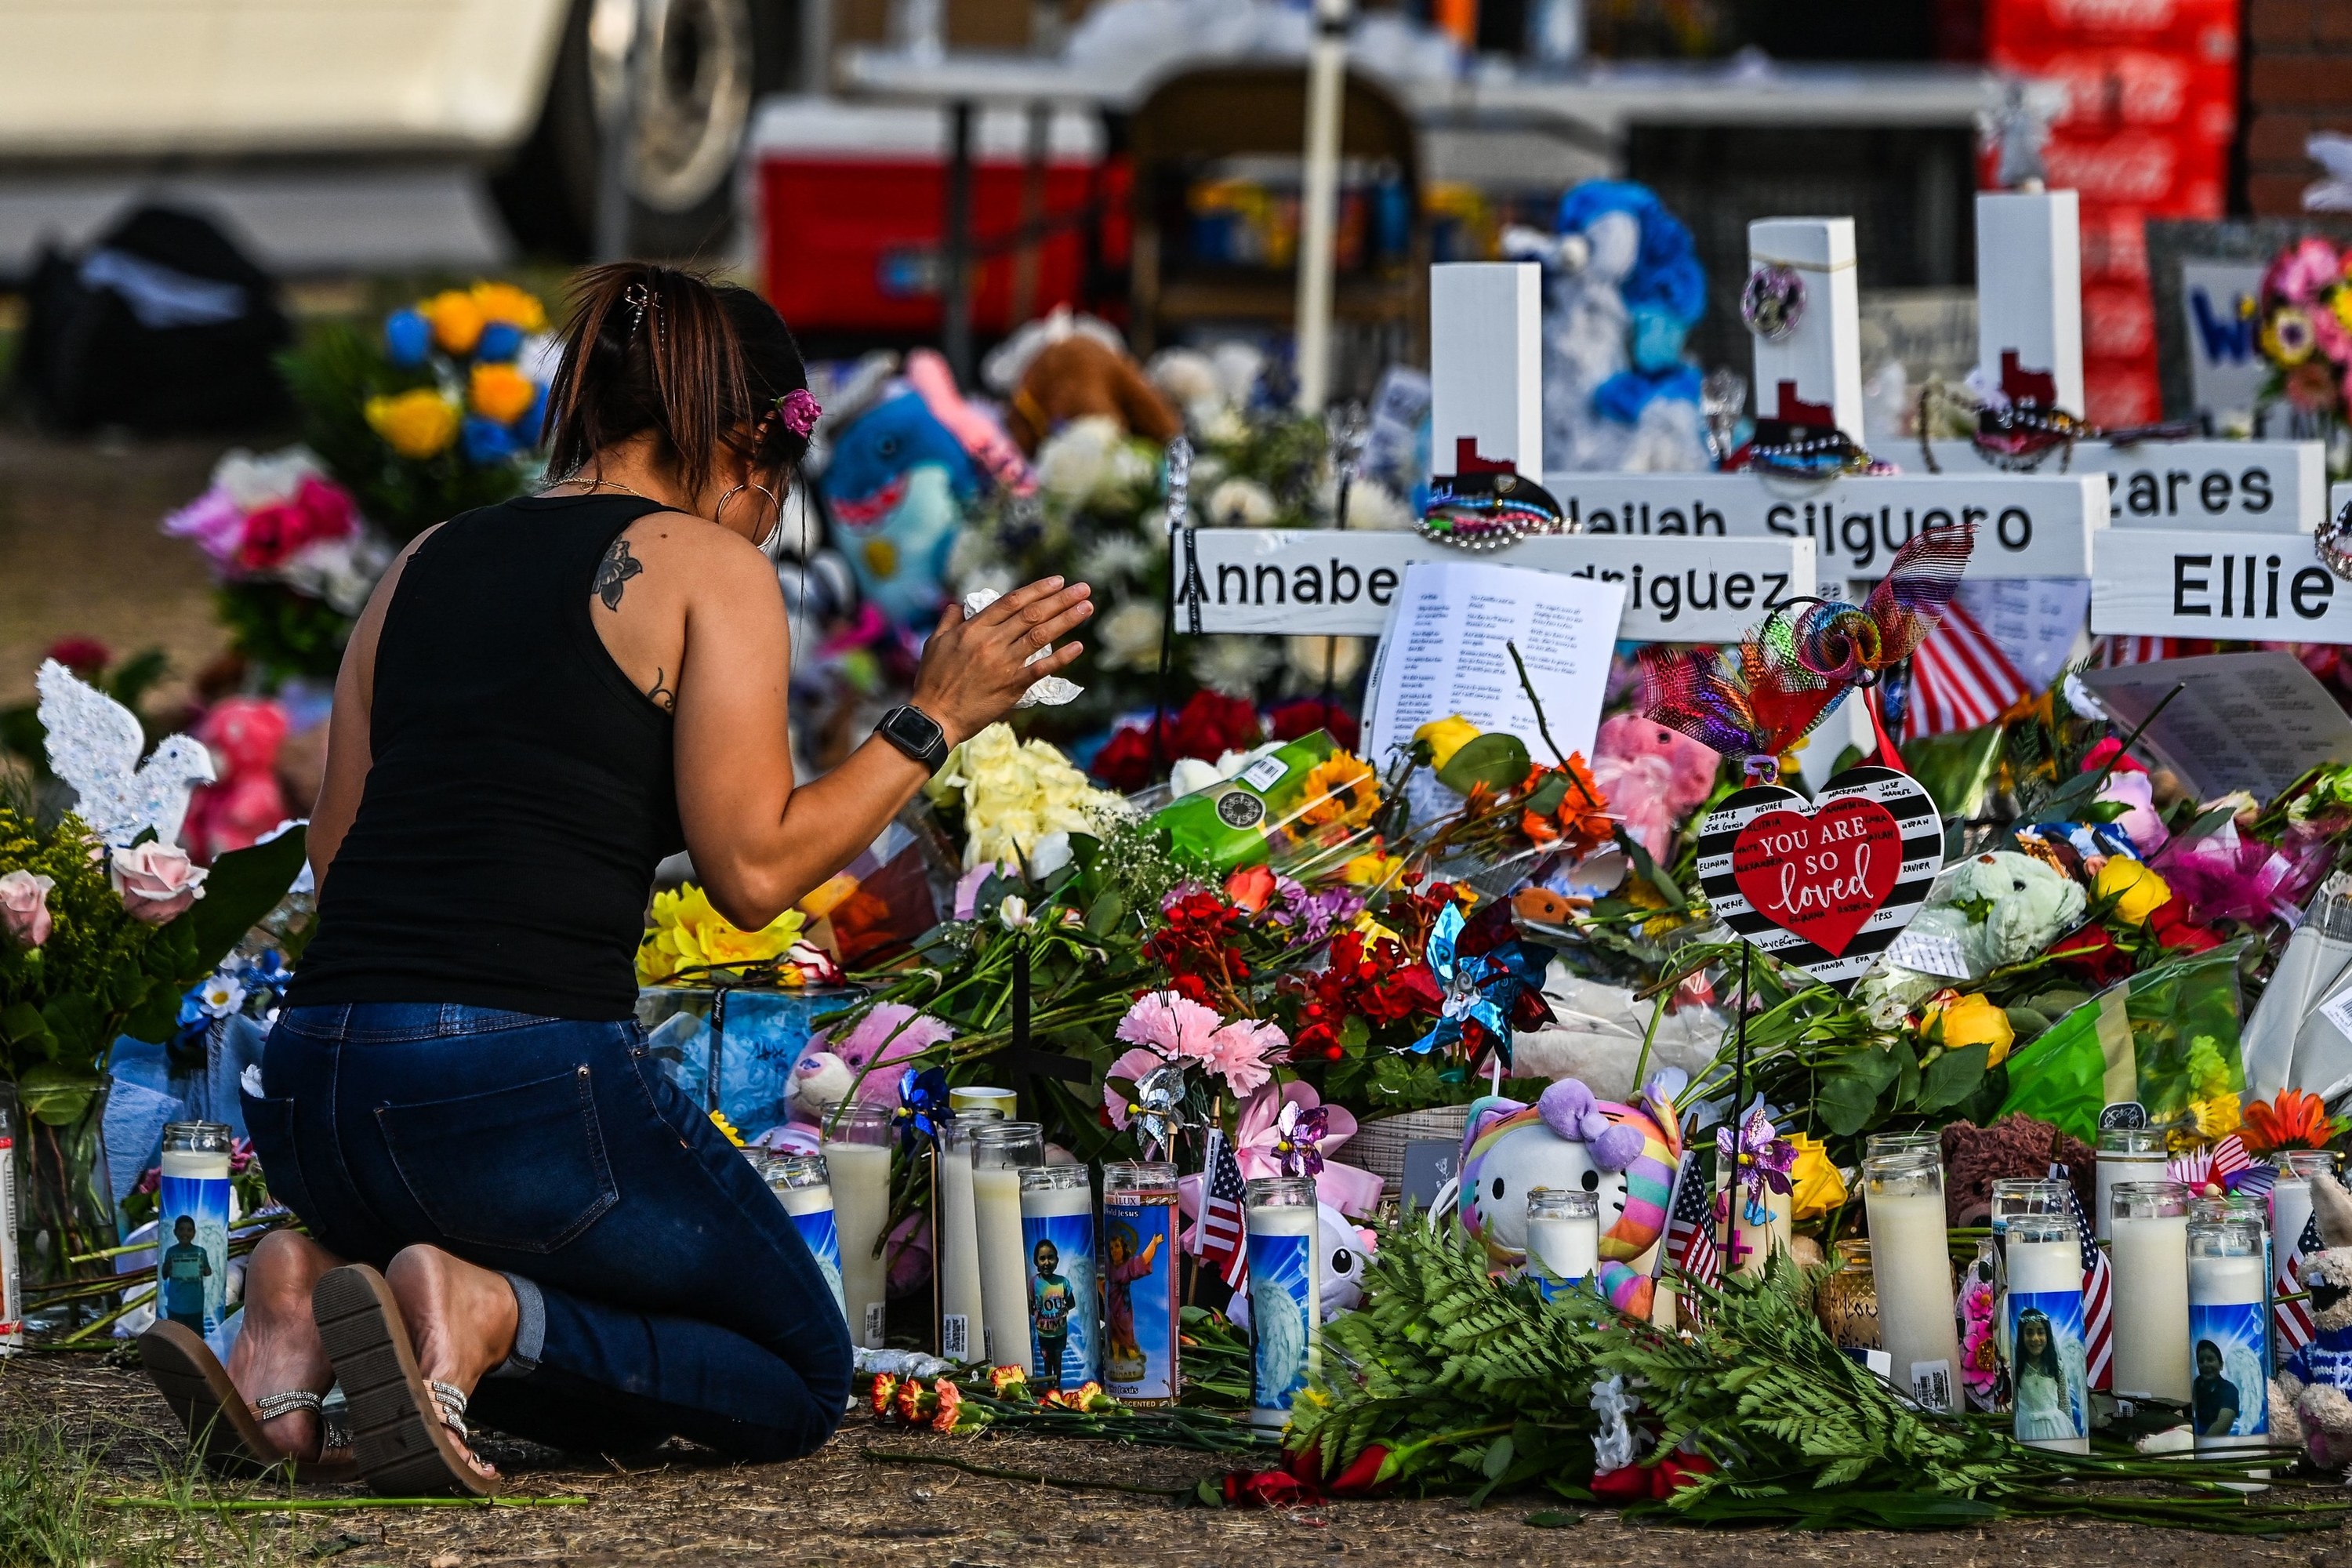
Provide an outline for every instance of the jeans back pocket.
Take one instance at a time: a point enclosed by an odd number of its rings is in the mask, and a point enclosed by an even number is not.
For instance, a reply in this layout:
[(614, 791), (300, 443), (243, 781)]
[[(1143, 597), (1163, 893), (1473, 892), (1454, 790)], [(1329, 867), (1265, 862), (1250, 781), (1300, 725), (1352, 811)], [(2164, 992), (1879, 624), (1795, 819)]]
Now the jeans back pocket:
[(584, 1066), (549, 1078), (454, 1099), (379, 1106), (375, 1114), (388, 1152), (402, 1179), (432, 1224), (449, 1240), (522, 1253), (551, 1253), (574, 1238), (618, 1200), (594, 1105), (591, 1069)]

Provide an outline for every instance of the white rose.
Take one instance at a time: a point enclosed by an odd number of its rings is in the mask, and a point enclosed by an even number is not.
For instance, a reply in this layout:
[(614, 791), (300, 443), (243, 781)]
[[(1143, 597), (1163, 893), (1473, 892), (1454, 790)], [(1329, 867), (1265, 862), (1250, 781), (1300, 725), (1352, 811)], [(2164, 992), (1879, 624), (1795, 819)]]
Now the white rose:
[(195, 867), (185, 850), (155, 840), (130, 847), (113, 849), (109, 866), (110, 880), (129, 914), (146, 924), (161, 925), (177, 917), (200, 898), (208, 871)]

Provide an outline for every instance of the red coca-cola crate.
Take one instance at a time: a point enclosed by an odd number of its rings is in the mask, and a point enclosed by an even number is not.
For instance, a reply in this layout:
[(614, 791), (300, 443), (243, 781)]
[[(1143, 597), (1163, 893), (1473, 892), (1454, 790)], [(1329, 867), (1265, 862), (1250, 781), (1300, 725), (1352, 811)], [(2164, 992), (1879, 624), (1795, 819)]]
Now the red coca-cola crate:
[(1984, 28), (1986, 59), (1998, 64), (2055, 48), (2090, 45), (2127, 45), (2178, 52), (2185, 58), (2222, 64), (2235, 59), (2239, 45), (2239, 0), (1987, 0)]
[(2160, 417), (2161, 398), (2156, 361), (2152, 353), (2142, 358), (2117, 360), (2093, 360), (2086, 356), (2084, 366), (2086, 418), (2104, 426), (2151, 423)]
[(2043, 58), (2004, 59), (1998, 64), (2021, 74), (2063, 83), (2067, 89), (2066, 105), (2052, 122), (2054, 128), (2074, 135), (2109, 134), (2125, 128), (2188, 129), (2205, 139), (2227, 142), (2233, 132), (2237, 85), (2234, 66), (2200, 64), (2173, 52), (2128, 47), (2099, 48), (2067, 47), (2048, 51)]
[(2220, 217), (2225, 185), (2227, 151), (2182, 130), (2162, 131), (2130, 128), (2105, 134), (2079, 135), (2054, 131), (2042, 153), (2049, 186), (2079, 191), (2084, 206), (2129, 206), (2160, 216)]
[(2148, 277), (2145, 228), (2147, 213), (2139, 207), (2091, 204), (2080, 207), (2081, 273), (2086, 285), (2095, 282), (2134, 283), (2145, 287)]
[(2087, 286), (2083, 289), (2082, 323), (2084, 351), (2086, 359), (2117, 360), (2143, 358), (2154, 353), (2155, 328), (2149, 291), (2144, 285), (2103, 284)]
[[(940, 328), (948, 123), (944, 110), (782, 97), (762, 104), (751, 148), (757, 199), (757, 249), (768, 296), (786, 320), (801, 330), (920, 333)], [(1078, 301), (1089, 226), (1101, 234), (1106, 251), (1124, 247), (1125, 165), (1105, 161), (1099, 122), (1090, 115), (1064, 110), (1051, 121), (1042, 187), (1045, 216), (1074, 218), (1038, 246), (1031, 312)], [(974, 115), (971, 229), (976, 242), (1011, 235), (1022, 223), (1028, 118), (1015, 110), (998, 110)], [(973, 259), (971, 286), (973, 326), (983, 333), (1011, 329), (1015, 255), (1001, 246)]]

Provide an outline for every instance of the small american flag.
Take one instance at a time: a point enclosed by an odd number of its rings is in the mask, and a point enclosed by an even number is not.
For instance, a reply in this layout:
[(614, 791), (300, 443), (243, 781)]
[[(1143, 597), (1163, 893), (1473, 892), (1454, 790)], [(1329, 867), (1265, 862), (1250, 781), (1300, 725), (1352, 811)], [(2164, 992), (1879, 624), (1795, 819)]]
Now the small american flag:
[(1234, 1153), (1220, 1130), (1212, 1130), (1206, 1163), (1209, 1178), (1196, 1236), (1196, 1250), (1232, 1288), (1238, 1289), (1247, 1271), (1244, 1208), (1246, 1191)]
[(2032, 689), (2005, 650), (1960, 604), (1955, 601), (1914, 656), (1912, 696), (1905, 716), (1905, 741), (1987, 725)]
[[(1700, 1171), (1696, 1151), (1683, 1153), (1675, 1180), (1664, 1252), (1665, 1260), (1692, 1279), (1713, 1286), (1721, 1279), (1721, 1266), (1714, 1234), (1717, 1207), (1709, 1184)], [(1678, 1310), (1686, 1316), (1696, 1316), (1699, 1302), (1686, 1291), (1678, 1298)]]
[(2107, 1255), (2098, 1247), (2091, 1223), (2083, 1209), (2065, 1164), (2053, 1163), (2049, 1177), (2062, 1184), (2071, 1215), (2077, 1227), (2083, 1264), (2083, 1300), (2086, 1373), (2092, 1387), (2110, 1388), (2113, 1358), (2112, 1275)]
[[(2314, 1213), (2292, 1245), (2275, 1247), (2274, 1295), (2281, 1296), (2301, 1293), (2305, 1289), (2301, 1272), (2304, 1257), (2319, 1250), (2322, 1244)], [(2307, 1300), (2291, 1301), (2278, 1300), (2273, 1307), (2275, 1329), (2285, 1352), (2292, 1352), (2310, 1343), (2316, 1333)]]
[(2101, 639), (2099, 664), (2108, 668), (2126, 665), (2158, 662), (2176, 657), (2175, 645), (2179, 639), (2156, 637), (2111, 635)]

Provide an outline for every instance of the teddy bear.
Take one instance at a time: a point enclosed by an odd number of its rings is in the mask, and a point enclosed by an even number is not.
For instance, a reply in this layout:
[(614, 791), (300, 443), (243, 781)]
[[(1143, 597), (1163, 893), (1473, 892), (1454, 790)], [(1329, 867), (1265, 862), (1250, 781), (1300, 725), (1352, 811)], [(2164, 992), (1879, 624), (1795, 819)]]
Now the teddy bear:
[(837, 1041), (830, 1029), (814, 1035), (794, 1064), (785, 1098), (793, 1121), (814, 1124), (834, 1105), (851, 1097), (863, 1103), (894, 1110), (899, 1103), (899, 1080), (904, 1068), (923, 1052), (952, 1037), (952, 1028), (902, 1004), (887, 1003), (876, 1006)]
[(1457, 1205), (1459, 1223), (1485, 1246), (1497, 1273), (1525, 1263), (1527, 1197), (1536, 1189), (1594, 1191), (1600, 1195), (1600, 1287), (1618, 1310), (1646, 1318), (1652, 1304), (1654, 1279), (1637, 1266), (1662, 1236), (1680, 1152), (1679, 1123), (1672, 1104), (1684, 1075), (1667, 1071), (1652, 1079), (1640, 1108), (1598, 1100), (1585, 1084), (1573, 1079), (1551, 1084), (1532, 1106), (1497, 1095), (1474, 1100), (1463, 1140)]
[(287, 797), (277, 773), (279, 752), (289, 733), (289, 715), (278, 703), (262, 698), (227, 697), (213, 705), (200, 727), (199, 736), (214, 756), (221, 778), (195, 796), (182, 837), (207, 862), (224, 853), (248, 847), (288, 818)]
[(2352, 1465), (2352, 1195), (2336, 1180), (2319, 1178), (2311, 1183), (2315, 1223), (2324, 1249), (2303, 1257), (2300, 1277), (2308, 1293), (2315, 1339), (2282, 1360), (2271, 1386), (2272, 1441), (2301, 1447), (2315, 1467), (2338, 1472)]
[(1718, 754), (1700, 742), (1633, 711), (1610, 716), (1598, 729), (1591, 770), (1594, 781), (1629, 833), (1654, 859), (1664, 861), (1672, 848), (1675, 826), (1706, 800), (1713, 790), (1720, 761)]
[(1108, 416), (1126, 433), (1162, 445), (1181, 432), (1180, 418), (1125, 350), (1115, 330), (1094, 318), (1073, 314), (1065, 307), (1022, 330), (983, 361), (982, 380), (1007, 397), (1005, 426), (1023, 451), (1034, 456), (1046, 437), (1064, 426), (1081, 418)]

